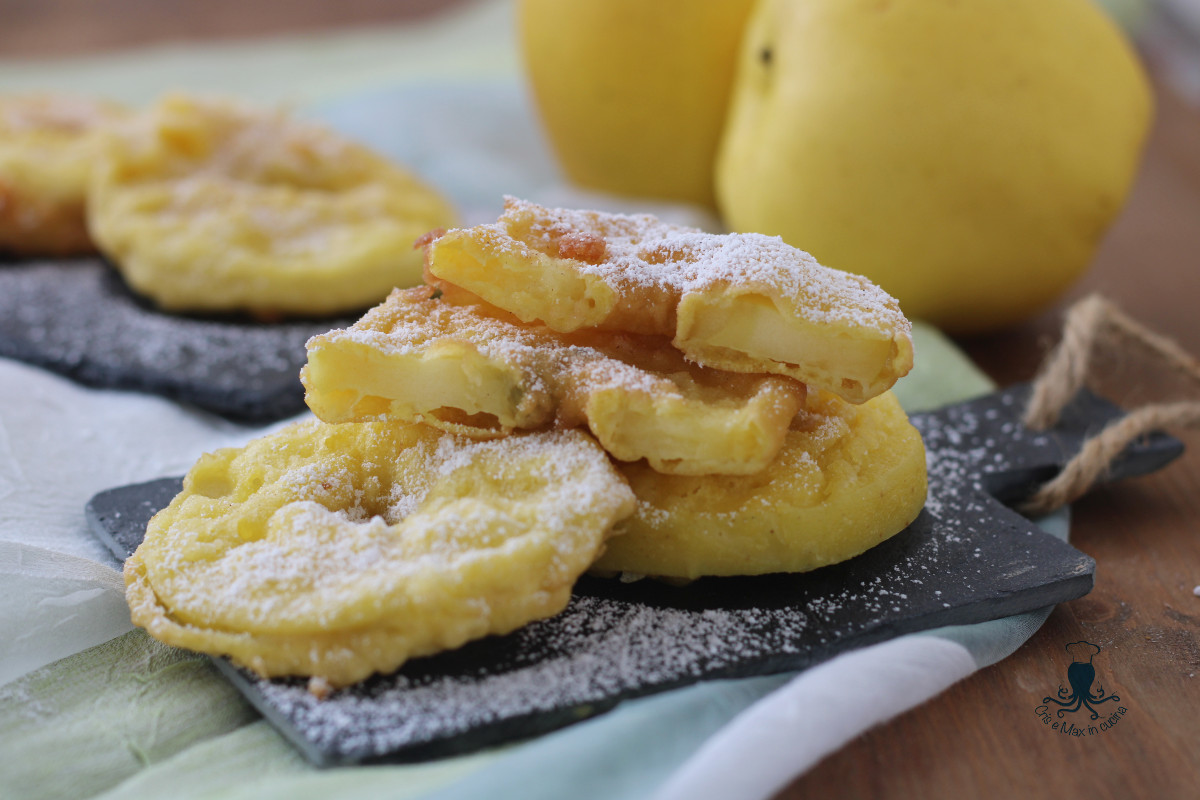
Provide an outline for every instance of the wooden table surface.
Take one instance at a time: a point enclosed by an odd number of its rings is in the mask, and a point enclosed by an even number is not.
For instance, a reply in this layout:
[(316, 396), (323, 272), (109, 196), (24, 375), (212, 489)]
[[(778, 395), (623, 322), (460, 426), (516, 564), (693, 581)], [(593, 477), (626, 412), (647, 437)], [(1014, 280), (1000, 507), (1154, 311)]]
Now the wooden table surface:
[[(780, 793), (779, 798), (947, 798), (1198, 797), (1200, 782), (1200, 599), (1192, 592), (1200, 583), (1200, 433), (1181, 433), (1189, 452), (1162, 473), (1098, 490), (1073, 506), (1072, 542), (1097, 561), (1095, 590), (1087, 597), (1058, 606), (1042, 629), (1012, 657), (971, 677), (935, 699), (852, 742)], [(1003, 332), (958, 343), (1001, 386), (1031, 378), (1045, 350), (1056, 340), (1064, 306), (1086, 293), (1099, 290), (1131, 314), (1200, 355), (1200, 112), (1159, 84), (1157, 119), (1131, 200), (1086, 277), (1064, 302), (1033, 320)], [(0, 55), (66, 55), (157, 41), (307, 30), (412, 17), (452, 3), (441, 0), (341, 0), (337, 3), (306, 2), (257, 4), (234, 0), (178, 5), (145, 0), (114, 0), (101, 4), (72, 0), (0, 0), (0, 16), (15, 24), (0, 26)], [(1076, 739), (1043, 726), (1034, 709), (1064, 682), (1071, 659), (1064, 646), (1083, 639), (1102, 647), (1094, 662), (1105, 691), (1118, 693), (1127, 712), (1111, 729)], [(1200, 397), (1200, 387), (1179, 385), (1161, 369), (1136, 358), (1109, 360), (1100, 389), (1125, 405), (1168, 397)]]

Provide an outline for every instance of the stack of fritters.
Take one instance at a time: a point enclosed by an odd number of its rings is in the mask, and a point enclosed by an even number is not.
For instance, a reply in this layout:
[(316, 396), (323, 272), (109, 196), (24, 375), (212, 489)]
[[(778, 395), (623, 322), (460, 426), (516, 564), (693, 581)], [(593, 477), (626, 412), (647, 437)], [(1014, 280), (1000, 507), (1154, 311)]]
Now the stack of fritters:
[(637, 513), (620, 524), (597, 569), (673, 578), (808, 570), (852, 557), (905, 527), (924, 505), (924, 452), (919, 436), (887, 389), (912, 367), (911, 327), (892, 298), (863, 278), (827, 268), (777, 238), (753, 234), (717, 235), (663, 223), (654, 218), (546, 208), (509, 197), (498, 223), (431, 235), (425, 245), (427, 287), (397, 292), (352, 327), (313, 338), (303, 376), (310, 408), (329, 423), (386, 417), (420, 422), (475, 438), (499, 437), (517, 429), (586, 426), (612, 457), (640, 500)]
[(303, 674), (335, 686), (399, 666), (406, 659), (556, 613), (566, 605), (572, 582), (585, 570), (676, 578), (808, 570), (854, 556), (907, 526), (925, 502), (925, 472), (922, 442), (888, 389), (912, 364), (910, 328), (893, 299), (863, 279), (825, 268), (777, 238), (753, 235), (718, 236), (661, 223), (653, 218), (549, 209), (510, 198), (498, 223), (432, 234), (423, 240), (427, 286), (397, 291), (353, 326), (313, 338), (303, 376), (309, 405), (321, 421), (294, 426), (245, 448), (206, 456), (188, 476), (183, 493), (154, 520), (126, 571), (135, 620), (166, 641), (227, 655), (265, 675)]

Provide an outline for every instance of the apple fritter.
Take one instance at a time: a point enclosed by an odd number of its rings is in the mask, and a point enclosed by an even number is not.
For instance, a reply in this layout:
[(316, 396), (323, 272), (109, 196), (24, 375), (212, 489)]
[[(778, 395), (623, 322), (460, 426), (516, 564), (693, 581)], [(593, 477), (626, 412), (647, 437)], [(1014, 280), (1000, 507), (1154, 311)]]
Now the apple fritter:
[(114, 131), (107, 141), (89, 199), (89, 224), (96, 242), (135, 290), (172, 311), (246, 311), (263, 316), (328, 314), (364, 308), (382, 300), (393, 287), (421, 283), (421, 254), (412, 250), (414, 241), (431, 229), (454, 223), (454, 212), (437, 193), (388, 160), (323, 128), (274, 112), (223, 101), (174, 95)]
[(125, 564), (127, 596), (135, 623), (168, 644), (225, 656), (263, 676), (308, 675), (339, 687), (397, 667), (407, 659), (455, 647), (489, 634), (501, 634), (564, 609), (574, 582), (600, 552), (614, 522), (633, 511), (634, 496), (593, 439), (581, 431), (518, 434), (494, 441), (473, 441), (393, 420), (333, 426), (315, 420), (293, 425), (242, 447), (205, 454), (187, 474), (182, 492), (150, 521), (144, 542)]
[(755, 234), (716, 235), (660, 222), (656, 218), (548, 208), (509, 197), (498, 223), (445, 232), (426, 246), (426, 274), (510, 312), (524, 322), (541, 322), (559, 332), (595, 329), (667, 336), (688, 358), (703, 365), (737, 372), (782, 374), (833, 393), (850, 402), (862, 402), (887, 390), (913, 366), (911, 327), (894, 299), (864, 278), (821, 266), (812, 257), (776, 238)]
[(98, 129), (126, 116), (125, 108), (110, 102), (54, 94), (0, 95), (0, 251), (27, 256), (54, 256), (84, 254), (95, 251), (85, 221), (85, 198), (92, 167), (99, 150)]
[(806, 386), (785, 376), (725, 373), (691, 364), (663, 337), (590, 331), (562, 335), (540, 324), (523, 324), (504, 311), (477, 304), (459, 305), (427, 286), (397, 291), (350, 328), (316, 336), (308, 342), (309, 359), (302, 372), (308, 405), (319, 418), (332, 423), (370, 419), (380, 415), (416, 421), (472, 437), (498, 437), (517, 429), (587, 426), (607, 451), (620, 461), (647, 459), (652, 469), (671, 474), (748, 474), (767, 466), (782, 444), (790, 422), (804, 402)]
[(922, 439), (890, 391), (861, 405), (851, 405), (827, 393), (811, 392), (807, 409), (798, 415), (777, 458), (761, 473), (743, 476), (665, 476), (636, 463), (618, 465), (638, 497), (638, 511), (617, 525), (617, 534), (594, 568), (600, 572), (622, 572), (688, 580), (709, 575), (743, 575), (808, 571), (854, 557), (906, 528), (920, 513), (926, 497), (926, 465)]

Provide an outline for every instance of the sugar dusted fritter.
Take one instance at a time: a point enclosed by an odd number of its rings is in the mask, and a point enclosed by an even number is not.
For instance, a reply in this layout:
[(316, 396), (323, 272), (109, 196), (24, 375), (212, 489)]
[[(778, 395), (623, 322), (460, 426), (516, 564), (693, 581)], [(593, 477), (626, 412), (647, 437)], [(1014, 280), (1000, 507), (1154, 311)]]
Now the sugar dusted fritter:
[(766, 467), (781, 446), (792, 418), (805, 402), (806, 386), (787, 377), (720, 372), (689, 363), (665, 338), (590, 331), (561, 335), (540, 324), (524, 325), (504, 311), (476, 304), (460, 306), (426, 286), (395, 293), (350, 328), (320, 335), (309, 341), (309, 360), (301, 373), (311, 410), (328, 423), (362, 420), (383, 414), (477, 437), (500, 436), (515, 430), (586, 425), (610, 454), (626, 462), (645, 458), (654, 469), (671, 474), (748, 474)]
[(92, 166), (99, 152), (98, 130), (126, 116), (125, 108), (110, 102), (53, 94), (0, 95), (0, 252), (28, 256), (55, 256), (85, 254), (95, 251), (85, 223), (85, 199)]
[(396, 668), (409, 658), (434, 653), (489, 634), (502, 634), (564, 609), (576, 579), (599, 554), (614, 522), (633, 511), (634, 497), (593, 439), (581, 431), (538, 433), (479, 443), (395, 420), (330, 425), (317, 421), (298, 423), (249, 444), (204, 455), (187, 475), (182, 493), (150, 521), (144, 542), (125, 564), (127, 595), (134, 622), (165, 643), (228, 657), (264, 676), (302, 675), (318, 678), (318, 685), (342, 686)]
[(89, 199), (89, 222), (94, 239), (135, 290), (169, 311), (246, 311), (264, 316), (328, 314), (364, 308), (382, 300), (393, 287), (421, 283), (421, 254), (412, 250), (414, 241), (431, 229), (454, 223), (454, 212), (437, 193), (388, 160), (319, 126), (293, 119), (286, 114), (223, 101), (174, 95), (119, 128), (108, 138)]
[(906, 528), (919, 514), (925, 502), (927, 483), (924, 444), (891, 392), (860, 405), (848, 404), (829, 394), (811, 393), (808, 408), (797, 417), (778, 456), (763, 472), (746, 476), (665, 476), (636, 463), (619, 465), (638, 498), (638, 511), (617, 525), (618, 534), (595, 566), (600, 572), (624, 572), (681, 579), (713, 575), (744, 575), (808, 571), (856, 556)]
[[(151, 521), (145, 541), (126, 564), (127, 595), (135, 621), (164, 642), (230, 657), (263, 676), (308, 675), (318, 693), (491, 633), (501, 634), (564, 609), (575, 579), (588, 568), (678, 579), (810, 570), (853, 557), (903, 529), (921, 512), (926, 492), (924, 448), (888, 387), (912, 365), (910, 327), (891, 298), (863, 279), (825, 268), (776, 239), (746, 235), (714, 236), (641, 217), (546, 209), (510, 199), (499, 223), (423, 237), (429, 286), (394, 291), (352, 327), (313, 337), (302, 377), (316, 421), (297, 424), (245, 446), (207, 455), (190, 471), (181, 494)], [(196, 192), (223, 190), (228, 156)]]
[(812, 257), (774, 237), (752, 234), (717, 235), (664, 223), (653, 217), (546, 208), (510, 197), (497, 223), (449, 231), (427, 244), (427, 272), (434, 280), (464, 290), (529, 322), (538, 321), (559, 332), (595, 329), (667, 336), (691, 360), (710, 367), (739, 372), (784, 374), (857, 403), (883, 393), (912, 368), (911, 327), (893, 298), (862, 277), (821, 266)]

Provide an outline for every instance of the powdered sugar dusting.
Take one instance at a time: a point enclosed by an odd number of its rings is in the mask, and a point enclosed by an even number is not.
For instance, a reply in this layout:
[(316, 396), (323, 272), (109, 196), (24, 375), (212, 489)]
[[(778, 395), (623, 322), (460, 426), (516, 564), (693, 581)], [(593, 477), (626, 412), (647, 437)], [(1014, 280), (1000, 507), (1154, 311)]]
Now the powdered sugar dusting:
[[(650, 215), (626, 215), (556, 208), (547, 210), (521, 199), (506, 197), (505, 214), (490, 227), (515, 237), (550, 255), (558, 257), (561, 238), (578, 230), (598, 231), (606, 245), (606, 258), (594, 264), (581, 262), (580, 270), (597, 276), (623, 291), (636, 291), (643, 287), (667, 287), (680, 294), (743, 286), (787, 299), (792, 312), (812, 323), (865, 326), (891, 336), (896, 330), (907, 333), (912, 329), (894, 298), (863, 277), (821, 266), (811, 255), (785, 243), (781, 237), (750, 233), (720, 235), (666, 223)], [(529, 214), (538, 219), (526, 231), (517, 229), (512, 219)]]
[(1018, 394), (997, 394), (995, 404), (984, 408), (967, 405), (949, 407), (938, 415), (921, 415), (913, 417), (914, 424), (921, 433), (926, 445), (928, 474), (931, 482), (937, 480), (945, 489), (927, 499), (926, 510), (939, 517), (976, 517), (985, 511), (985, 481), (989, 475), (1005, 473), (1023, 467), (1033, 458), (1052, 464), (1058, 452), (1052, 439), (1045, 434), (1028, 430), (1018, 420), (1021, 410)]
[[(318, 623), (320, 630), (341, 631), (351, 618), (360, 626), (393, 607), (417, 607), (441, 590), (451, 599), (486, 591), (458, 572), (475, 558), (492, 559), (497, 570), (509, 569), (511, 546), (519, 541), (538, 562), (545, 588), (571, 580), (590, 564), (612, 521), (632, 509), (633, 497), (600, 450), (586, 435), (573, 431), (538, 433), (477, 442), (411, 425), (411, 437), (395, 437), (387, 421), (334, 426), (310, 420), (255, 441), (226, 461), (198, 463), (188, 492), (149, 526), (144, 555), (157, 594), (172, 613), (202, 625), (287, 633), (293, 625)], [(219, 481), (225, 483), (221, 502), (213, 505), (208, 494)]]
[(396, 291), (386, 303), (371, 310), (351, 328), (331, 331), (308, 342), (310, 350), (324, 343), (351, 342), (369, 347), (387, 355), (418, 355), (454, 343), (461, 343), (475, 350), (489, 360), (521, 369), (529, 391), (552, 391), (546, 380), (564, 382), (568, 375), (587, 373), (595, 388), (617, 387), (650, 393), (662, 389), (664, 381), (595, 347), (577, 343), (540, 325), (523, 325), (483, 313), (477, 306), (461, 306), (423, 297), (423, 290)]

